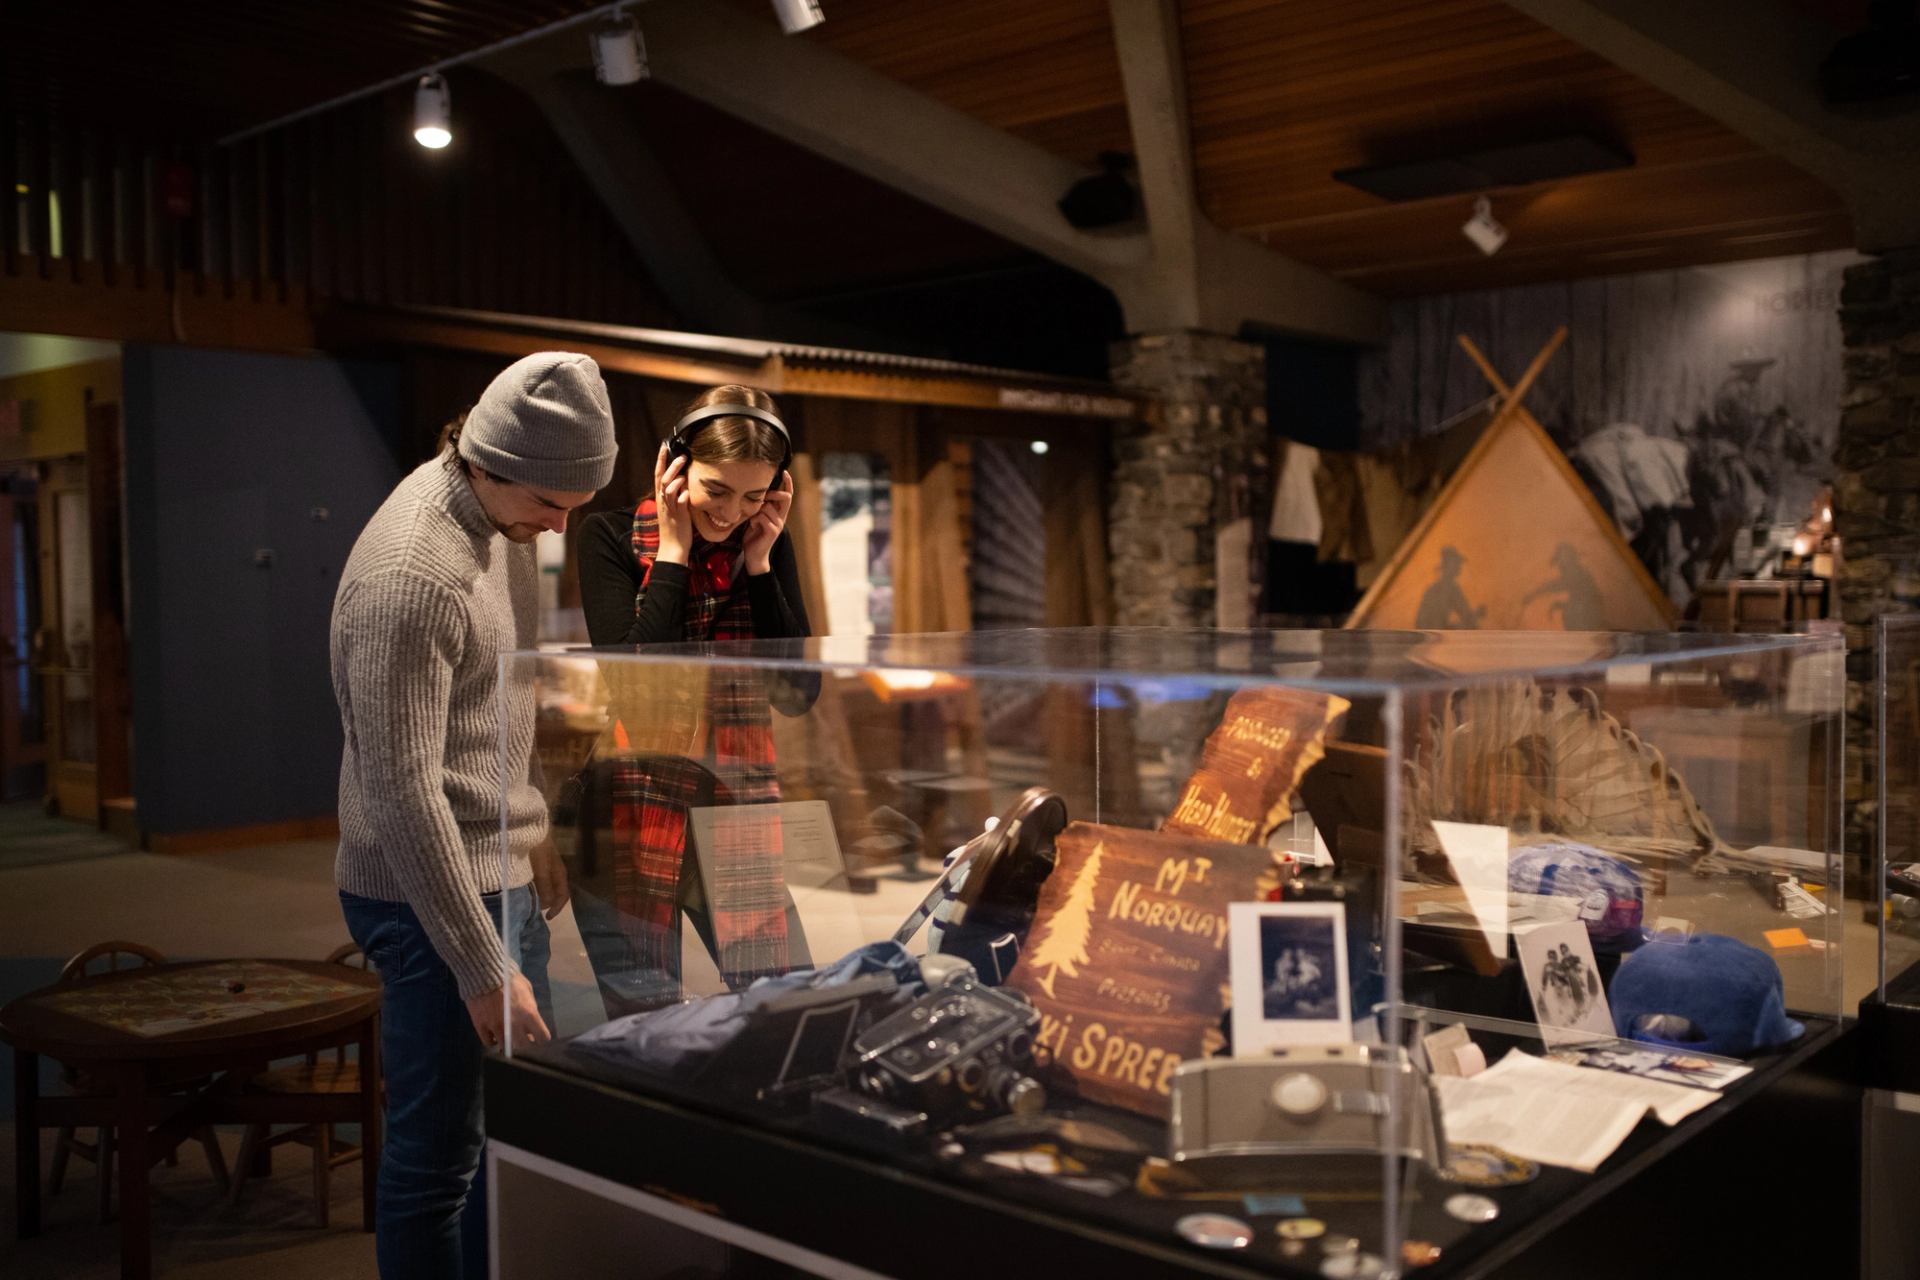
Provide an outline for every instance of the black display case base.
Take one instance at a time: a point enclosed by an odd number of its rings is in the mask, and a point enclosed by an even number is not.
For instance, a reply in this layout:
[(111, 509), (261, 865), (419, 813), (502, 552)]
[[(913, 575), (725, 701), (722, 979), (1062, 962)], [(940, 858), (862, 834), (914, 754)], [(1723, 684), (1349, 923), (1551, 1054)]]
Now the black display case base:
[[(586, 1280), (596, 1276), (871, 1276), (913, 1280), (1002, 1280), (1006, 1277), (1314, 1276), (1321, 1273), (1318, 1246), (1288, 1262), (1275, 1256), (1271, 1221), (1256, 1219), (1260, 1248), (1229, 1254), (1186, 1245), (1170, 1228), (1175, 1217), (1210, 1208), (1127, 1195), (1099, 1201), (1011, 1181), (994, 1188), (947, 1176), (932, 1161), (890, 1162), (771, 1125), (721, 1115), (524, 1058), (489, 1060), (486, 1078), (487, 1129), (506, 1159), (494, 1188), (496, 1248), (503, 1280), (555, 1273)], [(1720, 1100), (1671, 1129), (1645, 1122), (1594, 1176), (1548, 1168), (1534, 1184), (1497, 1191), (1501, 1218), (1447, 1244), (1431, 1265), (1404, 1268), (1404, 1276), (1560, 1280), (1736, 1276), (1844, 1279), (1860, 1275), (1862, 1090), (1857, 1027), (1814, 1021), (1798, 1045), (1765, 1059)], [(1415, 1186), (1411, 1236), (1439, 1188)], [(558, 1257), (563, 1245), (582, 1245), (581, 1259), (603, 1258), (605, 1270)]]

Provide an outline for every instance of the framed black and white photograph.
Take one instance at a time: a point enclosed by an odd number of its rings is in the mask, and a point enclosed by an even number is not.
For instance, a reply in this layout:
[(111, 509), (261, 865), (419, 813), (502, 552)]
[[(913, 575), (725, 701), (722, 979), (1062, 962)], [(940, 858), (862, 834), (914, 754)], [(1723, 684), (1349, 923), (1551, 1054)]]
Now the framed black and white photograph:
[(1261, 1056), (1275, 1046), (1320, 1043), (1342, 1043), (1351, 1040), (1351, 1006), (1343, 904), (1242, 902), (1229, 906), (1233, 1039), (1235, 1056)]
[(1615, 1037), (1612, 1017), (1585, 923), (1577, 920), (1538, 925), (1517, 935), (1518, 948), (1528, 989), (1545, 1043), (1551, 1046), (1585, 1043)]

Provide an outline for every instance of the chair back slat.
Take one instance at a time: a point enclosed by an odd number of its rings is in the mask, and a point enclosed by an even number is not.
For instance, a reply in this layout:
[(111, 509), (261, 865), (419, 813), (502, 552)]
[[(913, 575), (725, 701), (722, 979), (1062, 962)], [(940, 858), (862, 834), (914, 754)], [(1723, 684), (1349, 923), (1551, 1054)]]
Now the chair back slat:
[[(77, 981), (81, 978), (123, 970), (157, 966), (167, 963), (166, 957), (158, 951), (141, 943), (124, 940), (110, 940), (91, 945), (69, 959), (63, 967), (57, 980), (61, 984)], [(94, 963), (104, 957), (108, 963), (95, 970)], [(122, 963), (123, 958), (130, 959), (133, 963)]]

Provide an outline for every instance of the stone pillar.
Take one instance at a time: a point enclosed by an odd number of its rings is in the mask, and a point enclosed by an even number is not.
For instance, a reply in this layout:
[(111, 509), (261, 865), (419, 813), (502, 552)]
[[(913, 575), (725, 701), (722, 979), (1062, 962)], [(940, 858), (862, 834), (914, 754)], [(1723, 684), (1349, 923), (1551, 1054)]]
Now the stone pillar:
[(1150, 412), (1117, 437), (1109, 539), (1115, 623), (1122, 626), (1250, 626), (1264, 574), (1267, 515), (1272, 485), (1265, 407), (1265, 352), (1259, 346), (1202, 332), (1151, 334), (1115, 344), (1111, 356), (1115, 383), (1154, 398)]
[(1891, 251), (1846, 270), (1840, 315), (1845, 337), (1846, 394), (1836, 450), (1835, 519), (1844, 557), (1838, 592), (1848, 645), (1848, 687), (1845, 786), (1846, 851), (1862, 866), (1870, 865), (1877, 839), (1874, 682), (1875, 674), (1874, 619), (1888, 612), (1910, 612), (1920, 605), (1920, 247)]

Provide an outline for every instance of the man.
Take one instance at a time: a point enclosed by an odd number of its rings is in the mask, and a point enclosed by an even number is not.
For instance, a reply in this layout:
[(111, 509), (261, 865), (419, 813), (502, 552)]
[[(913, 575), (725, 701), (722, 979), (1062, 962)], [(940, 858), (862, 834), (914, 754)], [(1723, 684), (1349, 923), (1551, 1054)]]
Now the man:
[[(332, 679), (346, 735), (338, 804), (342, 832), (335, 873), (349, 929), (384, 980), (383, 1055), (387, 1098), (386, 1142), (378, 1185), (377, 1250), (381, 1275), (389, 1280), (486, 1275), (485, 1194), (477, 1178), (483, 1145), (480, 1084), (481, 1056), (495, 1045), (545, 1040), (547, 929), (534, 886), (537, 869), (550, 915), (565, 902), (564, 877), (547, 874), (546, 805), (531, 780), (534, 715), (529, 687), (509, 688), (502, 713), (499, 655), (537, 642), (538, 572), (532, 543), (543, 530), (563, 531), (568, 515), (610, 480), (617, 450), (608, 394), (595, 362), (581, 354), (541, 353), (513, 363), (442, 437), (442, 451), (403, 479), (362, 532), (342, 574), (331, 623)], [(519, 763), (503, 785), (503, 758)]]

